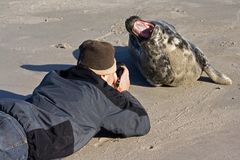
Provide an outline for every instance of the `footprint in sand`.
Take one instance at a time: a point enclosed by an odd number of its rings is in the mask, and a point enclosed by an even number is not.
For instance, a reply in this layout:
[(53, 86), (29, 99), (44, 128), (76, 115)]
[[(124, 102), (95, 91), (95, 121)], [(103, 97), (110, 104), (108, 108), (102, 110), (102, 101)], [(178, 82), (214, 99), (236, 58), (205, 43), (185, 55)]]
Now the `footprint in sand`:
[(52, 47), (63, 49), (69, 49), (73, 47), (69, 44), (67, 43), (58, 43), (60, 44), (52, 45)]
[(172, 8), (172, 11), (170, 11), (174, 14), (180, 15), (184, 15), (185, 16), (186, 15), (186, 11), (182, 9), (178, 8)]
[(118, 139), (106, 138), (99, 138), (98, 140), (94, 145), (95, 147), (99, 147), (108, 142), (118, 142), (119, 140)]

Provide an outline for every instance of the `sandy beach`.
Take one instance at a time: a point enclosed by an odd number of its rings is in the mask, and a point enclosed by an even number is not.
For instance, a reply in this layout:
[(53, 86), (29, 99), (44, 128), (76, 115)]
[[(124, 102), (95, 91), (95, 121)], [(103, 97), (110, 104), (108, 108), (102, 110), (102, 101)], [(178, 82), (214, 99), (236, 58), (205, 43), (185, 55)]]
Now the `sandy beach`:
[[(117, 138), (93, 138), (84, 148), (72, 155), (63, 159), (70, 160), (198, 160), (240, 160), (240, 51), (240, 0), (182, 0), (151, 0), (147, 1), (139, 0), (121, 0), (110, 1), (110, 0), (93, 1), (81, 0), (11, 0), (0, 0), (0, 98), (12, 98), (23, 99), (32, 93), (33, 89), (37, 86), (48, 71), (63, 69), (75, 64), (79, 53), (78, 48), (83, 41), (89, 39), (94, 39), (108, 41), (115, 46), (117, 59), (127, 64), (130, 70), (131, 84), (130, 92), (144, 105), (150, 117), (151, 123), (151, 130), (146, 136), (121, 139)], [(128, 54), (128, 34), (124, 26), (125, 19), (132, 15), (137, 15), (147, 20), (164, 20), (175, 26), (179, 33), (203, 50), (210, 62), (215, 68), (229, 76), (233, 81), (233, 85), (225, 86), (212, 83), (205, 74), (194, 84), (190, 86), (172, 87), (150, 87), (133, 64)]]

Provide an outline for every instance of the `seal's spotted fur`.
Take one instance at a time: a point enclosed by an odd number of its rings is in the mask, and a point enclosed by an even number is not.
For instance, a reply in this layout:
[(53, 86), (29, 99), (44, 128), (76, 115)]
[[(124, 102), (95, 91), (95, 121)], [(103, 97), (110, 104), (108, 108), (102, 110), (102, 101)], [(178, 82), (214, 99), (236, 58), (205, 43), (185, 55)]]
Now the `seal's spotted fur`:
[[(129, 45), (130, 53), (137, 65), (140, 70), (149, 83), (155, 86), (158, 86), (162, 84), (172, 86), (177, 86), (183, 84), (187, 84), (196, 81), (201, 75), (204, 70), (212, 80), (217, 83), (222, 84), (231, 84), (232, 82), (230, 78), (221, 73), (217, 71), (211, 66), (201, 50), (181, 36), (176, 30), (173, 26), (164, 21), (152, 22), (145, 21), (136, 16), (133, 16), (125, 21), (126, 27), (129, 33)], [(143, 33), (136, 33), (133, 28), (136, 21), (142, 21), (138, 23), (146, 23), (146, 29), (142, 31)], [(149, 34), (149, 37), (146, 36)]]

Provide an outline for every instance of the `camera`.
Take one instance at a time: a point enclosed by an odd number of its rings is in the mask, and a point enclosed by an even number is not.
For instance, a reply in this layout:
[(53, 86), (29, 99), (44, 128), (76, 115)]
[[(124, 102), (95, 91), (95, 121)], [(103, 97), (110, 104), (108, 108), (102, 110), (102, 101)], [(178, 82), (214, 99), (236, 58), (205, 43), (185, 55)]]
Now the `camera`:
[(125, 64), (121, 62), (117, 62), (117, 68), (116, 73), (118, 78), (120, 78), (123, 73), (124, 70), (125, 69), (120, 66), (125, 66)]

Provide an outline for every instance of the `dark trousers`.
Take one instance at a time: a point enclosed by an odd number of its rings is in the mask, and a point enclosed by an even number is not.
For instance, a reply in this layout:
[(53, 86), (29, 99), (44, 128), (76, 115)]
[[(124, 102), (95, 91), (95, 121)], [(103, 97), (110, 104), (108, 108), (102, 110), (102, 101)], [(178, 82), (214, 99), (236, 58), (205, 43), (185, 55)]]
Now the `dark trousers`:
[(28, 147), (26, 135), (22, 127), (18, 122), (18, 121), (11, 116), (5, 113), (0, 111), (0, 160), (27, 160), (28, 156)]

